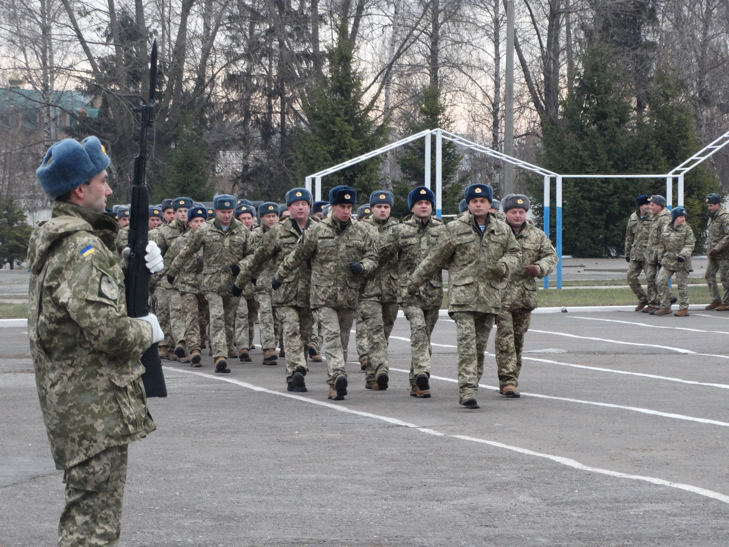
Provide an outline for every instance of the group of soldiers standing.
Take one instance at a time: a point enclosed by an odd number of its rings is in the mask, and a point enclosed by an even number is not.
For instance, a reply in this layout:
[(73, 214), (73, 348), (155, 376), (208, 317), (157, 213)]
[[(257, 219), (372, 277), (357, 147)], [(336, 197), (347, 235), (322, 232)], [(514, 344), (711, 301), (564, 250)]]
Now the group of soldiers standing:
[[(209, 344), (216, 373), (230, 373), (229, 359), (252, 362), (254, 322), (258, 318), (264, 365), (275, 365), (285, 355), (287, 391), (306, 393), (307, 360), (322, 362), (321, 349), (325, 349), (330, 400), (343, 400), (347, 394), (347, 350), (352, 326), (356, 323), (356, 345), (366, 390), (386, 391), (389, 384), (388, 340), (400, 308), (411, 326), (410, 396), (421, 399), (430, 398), (431, 337), (444, 300), (443, 270), (448, 270), (448, 313), (457, 325), (459, 403), (468, 408), (479, 408), (475, 397), (483, 370), (486, 345), (491, 328), (496, 324), (496, 358), (501, 395), (517, 399), (523, 342), (536, 301), (536, 280), (554, 271), (558, 256), (545, 234), (525, 219), (531, 203), (525, 195), (509, 195), (502, 202), (503, 213), (497, 211), (490, 186), (477, 183), (466, 188), (460, 216), (447, 224), (434, 215), (435, 197), (430, 189), (418, 186), (407, 195), (409, 214), (402, 222), (391, 215), (395, 196), (387, 190), (374, 191), (355, 221), (352, 214), (357, 200), (357, 190), (343, 185), (331, 189), (328, 202), (313, 202), (310, 191), (297, 187), (286, 193), (285, 218), (277, 204), (268, 201), (254, 208), (252, 203), (228, 195), (217, 195), (210, 210), (186, 197), (165, 201), (160, 208), (150, 207), (150, 239), (156, 242), (164, 258), (165, 269), (154, 276), (151, 290), (153, 305), (166, 338), (160, 345), (160, 357), (202, 366), (202, 350)], [(124, 253), (126, 233), (121, 229), (116, 248)], [(127, 214), (121, 208), (116, 213), (121, 220)]]

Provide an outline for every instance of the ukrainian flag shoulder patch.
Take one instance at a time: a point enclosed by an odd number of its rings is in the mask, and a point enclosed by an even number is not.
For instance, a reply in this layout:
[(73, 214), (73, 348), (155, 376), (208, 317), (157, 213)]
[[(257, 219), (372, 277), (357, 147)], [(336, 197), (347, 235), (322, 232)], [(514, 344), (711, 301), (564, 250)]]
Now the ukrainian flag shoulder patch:
[(84, 257), (86, 257), (94, 253), (95, 251), (94, 247), (91, 244), (80, 251), (80, 254)]

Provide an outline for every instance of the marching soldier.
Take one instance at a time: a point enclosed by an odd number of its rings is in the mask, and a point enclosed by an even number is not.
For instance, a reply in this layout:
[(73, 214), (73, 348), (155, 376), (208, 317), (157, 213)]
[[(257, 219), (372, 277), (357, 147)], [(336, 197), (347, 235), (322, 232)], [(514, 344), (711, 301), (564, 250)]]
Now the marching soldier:
[(661, 235), (664, 227), (671, 222), (671, 216), (670, 212), (666, 207), (667, 203), (665, 197), (658, 195), (654, 195), (649, 198), (652, 217), (651, 224), (646, 251), (646, 259), (647, 263), (645, 269), (648, 288), (648, 305), (640, 311), (644, 313), (650, 313), (655, 310), (659, 310), (660, 305), (656, 282), (658, 271), (660, 267), (660, 258), (658, 255), (660, 244)]
[(449, 315), (456, 321), (458, 354), (459, 403), (469, 409), (478, 409), (476, 397), (479, 381), (483, 373), (484, 355), (489, 335), (497, 315), (502, 308), (502, 299), (507, 288), (509, 275), (519, 267), (521, 256), (520, 248), (510, 227), (496, 218), (494, 214), (489, 212), (492, 196), (492, 188), (483, 184), (472, 184), (465, 189), (465, 197), (469, 211), (445, 226), (445, 232), (437, 246), (417, 268), (410, 278), (407, 287), (407, 292), (413, 296), (433, 274), (444, 268), (449, 269)]
[(173, 200), (169, 199), (164, 199), (161, 205), (162, 213), (164, 223), (168, 223), (172, 222), (175, 218), (175, 213), (173, 207), (173, 203), (172, 205)]
[[(707, 244), (709, 260), (705, 276), (712, 302), (704, 309), (709, 310), (725, 311), (729, 310), (729, 216), (721, 204), (721, 195), (712, 192), (706, 198), (707, 207), (709, 211), (709, 218), (707, 230), (708, 234)], [(719, 291), (716, 278), (718, 271), (724, 289), (723, 297)]]
[(307, 260), (311, 260), (311, 280), (310, 303), (316, 317), (320, 322), (327, 359), (328, 372), (329, 398), (342, 401), (347, 394), (346, 358), (348, 344), (362, 278), (371, 274), (378, 265), (378, 253), (369, 229), (351, 220), (351, 211), (358, 195), (352, 187), (338, 186), (330, 189), (331, 214), (326, 219), (305, 231), (294, 249), (281, 263), (272, 282), (274, 290), (286, 279), (292, 278), (295, 270), (303, 267)]
[(149, 231), (156, 229), (163, 221), (161, 208), (156, 206), (149, 206), (148, 213), (149, 214), (148, 227)]
[(232, 274), (233, 268), (244, 258), (253, 252), (250, 231), (233, 217), (237, 199), (230, 195), (219, 195), (214, 198), (215, 220), (200, 227), (191, 237), (189, 242), (171, 264), (167, 273), (167, 280), (172, 284), (184, 265), (193, 258), (201, 248), (203, 252), (203, 270), (202, 287), (209, 304), (211, 338), (216, 373), (230, 373), (226, 360), (230, 354), (236, 354), (234, 346), (234, 318), (239, 299), (230, 295), (230, 288), (233, 282)]
[(323, 207), (329, 204), (324, 201), (315, 201), (311, 209), (311, 216), (317, 217), (317, 220), (322, 220), (323, 216)]
[(512, 230), (521, 249), (521, 260), (519, 265), (511, 274), (506, 294), (503, 299), (501, 310), (497, 317), (497, 330), (495, 343), (500, 393), (509, 398), (519, 398), (518, 381), (522, 363), (522, 351), (524, 343), (524, 337), (530, 325), (531, 311), (537, 308), (536, 286), (535, 278), (541, 279), (553, 272), (558, 262), (558, 257), (554, 248), (544, 232), (525, 219), (530, 206), (529, 198), (525, 195), (513, 194), (505, 197), (502, 203), (505, 219)]
[(661, 308), (653, 311), (650, 315), (667, 315), (671, 313), (671, 304), (675, 301), (672, 297), (668, 284), (673, 274), (676, 274), (679, 297), (679, 311), (673, 315), (680, 317), (690, 316), (688, 310), (689, 305), (688, 276), (692, 270), (691, 263), (691, 258), (695, 245), (695, 240), (692, 229), (685, 221), (686, 213), (683, 207), (679, 206), (673, 209), (670, 214), (672, 221), (664, 226), (658, 242), (657, 258), (661, 266), (656, 280)]
[[(254, 347), (255, 325), (258, 309), (255, 297), (255, 288), (253, 283), (248, 283), (245, 287), (239, 301), (235, 319), (235, 337), (238, 348), (237, 355), (241, 362), (252, 362), (249, 353)], [(254, 230), (255, 209), (248, 200), (240, 199), (233, 215), (250, 231)], [(234, 279), (239, 272), (237, 263), (232, 268)], [(252, 243), (255, 249), (256, 238), (252, 238)], [(228, 357), (236, 357), (235, 352)]]
[(357, 222), (361, 222), (371, 217), (372, 213), (371, 207), (368, 205), (361, 205), (357, 210)]
[[(628, 284), (638, 299), (638, 304), (634, 310), (640, 312), (646, 305), (649, 299), (654, 299), (653, 295), (647, 296), (643, 289), (639, 280), (640, 273), (647, 268), (646, 255), (652, 220), (652, 214), (650, 210), (649, 196), (641, 195), (636, 198), (637, 211), (632, 214), (627, 224), (625, 244), (625, 259), (629, 264), (627, 276)], [(648, 291), (655, 290), (655, 286), (649, 284)]]

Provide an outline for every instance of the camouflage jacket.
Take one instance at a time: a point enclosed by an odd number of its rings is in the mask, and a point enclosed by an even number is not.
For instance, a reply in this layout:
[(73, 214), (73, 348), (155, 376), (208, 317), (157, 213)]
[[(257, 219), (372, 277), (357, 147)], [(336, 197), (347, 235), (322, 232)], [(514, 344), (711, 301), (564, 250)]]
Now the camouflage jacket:
[(634, 212), (629, 219), (626, 230), (625, 249), (625, 255), (632, 260), (639, 261), (646, 261), (646, 251), (652, 223), (652, 213), (649, 212), (641, 218), (638, 212)]
[(115, 248), (120, 257), (123, 250), (127, 247), (128, 243), (129, 230), (128, 226), (120, 229), (115, 239)]
[[(269, 260), (260, 271), (257, 275), (262, 278), (263, 283), (258, 283), (254, 286), (252, 283), (248, 282), (244, 291), (244, 295), (249, 287), (253, 289), (256, 294), (267, 294), (272, 295), (272, 289), (270, 281), (278, 264), (279, 263)], [(256, 227), (251, 231), (252, 235), (252, 240), (254, 244), (254, 248), (256, 252), (261, 245), (263, 240), (263, 236), (271, 230), (262, 224)]]
[(223, 296), (231, 296), (230, 290), (233, 283), (233, 275), (230, 266), (241, 261), (245, 257), (253, 253), (253, 248), (250, 231), (238, 220), (232, 219), (231, 223), (227, 230), (223, 229), (217, 217), (213, 222), (204, 224), (193, 233), (188, 244), (181, 251), (171, 264), (168, 271), (171, 275), (177, 277), (185, 264), (189, 261), (202, 249), (203, 255), (202, 292), (213, 292)]
[[(672, 271), (684, 271), (688, 272), (692, 271), (691, 256), (695, 246), (695, 239), (692, 230), (689, 225), (685, 223), (678, 227), (674, 227), (671, 221), (663, 227), (659, 244), (658, 258), (662, 267)], [(676, 259), (680, 256), (686, 260), (682, 263)]]
[(109, 217), (70, 203), (55, 201), (51, 219), (35, 228), (29, 244), (28, 261), (31, 273), (30, 284), (28, 330), (40, 404), (57, 469), (67, 469), (84, 461), (110, 447), (124, 445), (143, 437), (156, 428), (149, 413), (141, 377), (145, 370), (139, 358), (152, 344), (152, 328), (146, 321), (127, 317), (123, 274), (114, 245), (118, 225)]
[(722, 259), (729, 259), (729, 213), (722, 207), (710, 215), (707, 228), (708, 233), (707, 244), (708, 250), (715, 250), (719, 253), (717, 258)]
[(534, 310), (537, 306), (537, 288), (535, 280), (526, 270), (525, 266), (536, 265), (539, 270), (539, 280), (553, 272), (558, 262), (558, 256), (550, 241), (543, 231), (526, 221), (519, 233), (514, 236), (521, 249), (521, 260), (516, 270), (512, 272), (505, 301), (509, 303), (509, 310), (519, 309)]
[[(505, 223), (497, 219), (493, 213), (488, 214), (483, 234), (476, 224), (473, 215), (467, 213), (446, 225), (444, 233), (437, 246), (415, 270), (407, 285), (421, 286), (438, 270), (446, 267), (449, 271), (449, 313), (465, 311), (497, 314), (501, 308), (509, 277), (520, 265), (521, 253), (519, 245), (510, 227)], [(507, 271), (506, 277), (500, 278), (490, 270), (498, 264), (503, 264)]]
[[(397, 302), (398, 282), (398, 264), (395, 256), (380, 253), (378, 267), (365, 281), (360, 296), (360, 300), (370, 300), (386, 303)], [(364, 226), (370, 228), (373, 239), (378, 249), (392, 239), (392, 233), (400, 221), (391, 216), (385, 222), (373, 216), (361, 222)]]
[[(149, 238), (157, 243), (164, 258), (176, 239), (186, 232), (187, 228), (186, 224), (174, 218), (169, 224), (162, 224), (156, 229), (149, 233)], [(170, 289), (171, 287), (166, 278), (168, 264), (165, 262), (165, 269), (155, 275), (157, 284), (164, 289)]]
[[(328, 307), (356, 309), (361, 286), (365, 278), (373, 273), (378, 264), (378, 253), (370, 229), (349, 219), (343, 228), (332, 216), (330, 216), (306, 230), (291, 253), (285, 258), (278, 268), (275, 277), (281, 280), (291, 277), (296, 269), (302, 267), (307, 259), (311, 259), (311, 275), (310, 304), (312, 308)], [(362, 270), (361, 275), (354, 275), (349, 268), (349, 262), (360, 262)]]
[(646, 260), (653, 263), (660, 262), (659, 252), (661, 235), (664, 227), (671, 222), (671, 212), (665, 207), (661, 212), (653, 216), (652, 218), (648, 242), (646, 250)]
[[(244, 283), (251, 278), (258, 278), (256, 286), (263, 284), (271, 288), (271, 279), (274, 275), (275, 269), (265, 276), (260, 273), (270, 265), (278, 265), (290, 254), (303, 234), (294, 220), (285, 218), (275, 225), (263, 235), (261, 242), (252, 257), (245, 260), (240, 274), (236, 281), (236, 285)], [(301, 267), (293, 270), (289, 277), (275, 277), (283, 284), (273, 293), (272, 302), (274, 307), (295, 307), (310, 308), (310, 302), (311, 262), (307, 260), (302, 263)], [(311, 216), (307, 221), (306, 232), (320, 221)]]
[[(437, 245), (445, 232), (445, 225), (441, 219), (432, 216), (426, 225), (413, 216), (407, 218), (393, 230), (392, 250), (398, 267), (398, 302), (403, 306), (416, 306), (424, 309), (441, 308), (443, 296), (442, 269), (436, 270), (433, 275), (419, 286), (418, 291), (415, 295), (409, 295), (406, 290), (409, 279), (417, 267)], [(382, 253), (389, 253), (389, 249), (385, 248)]]
[[(172, 289), (187, 293), (196, 293), (200, 292), (202, 278), (203, 262), (202, 251), (198, 251), (194, 257), (183, 265)], [(190, 241), (191, 236), (194, 232), (188, 230), (180, 236), (174, 239), (170, 247), (164, 257), (165, 270), (168, 270), (170, 265), (179, 254)]]

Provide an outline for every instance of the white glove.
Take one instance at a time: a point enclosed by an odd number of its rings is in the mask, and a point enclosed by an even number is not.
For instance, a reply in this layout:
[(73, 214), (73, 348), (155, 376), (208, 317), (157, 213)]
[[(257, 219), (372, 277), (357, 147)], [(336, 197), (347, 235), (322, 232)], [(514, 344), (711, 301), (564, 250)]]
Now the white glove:
[(157, 244), (153, 241), (149, 241), (146, 247), (145, 263), (147, 267), (152, 274), (158, 273), (160, 271), (164, 268), (163, 259), (161, 252)]
[(160, 326), (156, 315), (152, 314), (149, 314), (146, 316), (138, 318), (139, 319), (148, 322), (152, 326), (153, 332), (153, 339), (152, 344), (160, 342), (164, 339), (164, 334)]
[(131, 248), (127, 247), (123, 249), (121, 256), (123, 261), (123, 265), (124, 269), (127, 269), (128, 267), (129, 256), (131, 252)]

